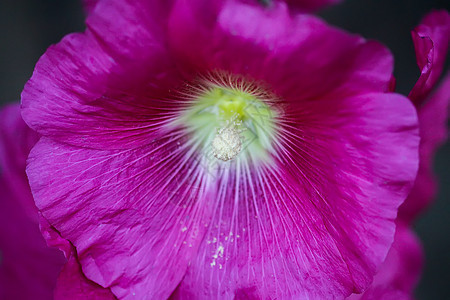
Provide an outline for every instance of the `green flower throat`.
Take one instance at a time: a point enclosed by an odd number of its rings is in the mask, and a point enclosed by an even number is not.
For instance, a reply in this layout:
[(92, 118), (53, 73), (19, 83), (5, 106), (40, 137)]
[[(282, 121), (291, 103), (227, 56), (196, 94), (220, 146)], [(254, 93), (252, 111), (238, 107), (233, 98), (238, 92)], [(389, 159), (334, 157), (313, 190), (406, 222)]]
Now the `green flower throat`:
[(200, 147), (212, 156), (221, 161), (227, 161), (237, 158), (243, 158), (253, 160), (268, 159), (268, 153), (271, 149), (275, 130), (274, 120), (277, 115), (276, 111), (268, 105), (265, 94), (254, 89), (242, 89), (231, 87), (225, 87), (211, 83), (207, 88), (202, 89), (193, 99), (189, 106), (182, 112), (180, 120), (189, 133)]

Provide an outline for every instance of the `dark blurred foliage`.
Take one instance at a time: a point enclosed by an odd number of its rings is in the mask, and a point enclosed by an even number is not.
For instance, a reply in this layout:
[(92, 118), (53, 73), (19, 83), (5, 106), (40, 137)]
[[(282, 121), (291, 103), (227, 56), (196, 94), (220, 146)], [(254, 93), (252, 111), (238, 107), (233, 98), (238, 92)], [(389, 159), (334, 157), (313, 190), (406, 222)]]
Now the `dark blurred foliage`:
[[(56, 43), (67, 33), (84, 30), (83, 13), (79, 0), (0, 0), (0, 104), (18, 100), (23, 86), (32, 73), (35, 63), (49, 45)], [(449, 9), (449, 0), (346, 0), (343, 4), (323, 10), (320, 15), (330, 23), (368, 38), (380, 40), (390, 48), (395, 58), (395, 76), (397, 80), (397, 91), (404, 94), (408, 93), (419, 76), (419, 71), (415, 61), (415, 55), (410, 32), (420, 21), (423, 16), (432, 9)], [(437, 154), (435, 168), (440, 184), (440, 192), (433, 206), (416, 223), (416, 230), (424, 244), (427, 258), (423, 278), (416, 292), (417, 299), (450, 299), (450, 154), (450, 143), (446, 143)]]

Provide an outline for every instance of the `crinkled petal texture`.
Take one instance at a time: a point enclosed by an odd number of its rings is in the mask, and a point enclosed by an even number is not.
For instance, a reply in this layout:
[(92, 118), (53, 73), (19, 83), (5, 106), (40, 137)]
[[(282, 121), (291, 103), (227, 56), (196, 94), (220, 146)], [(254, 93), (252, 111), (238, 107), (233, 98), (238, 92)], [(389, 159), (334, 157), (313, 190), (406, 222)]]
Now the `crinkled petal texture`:
[[(417, 169), (418, 129), (414, 107), (403, 96), (388, 93), (392, 70), (392, 57), (384, 47), (330, 27), (314, 17), (304, 15), (291, 17), (285, 5), (277, 4), (269, 9), (234, 1), (176, 1), (171, 13), (157, 1), (100, 1), (88, 20), (88, 30), (83, 34), (71, 35), (46, 52), (22, 94), (23, 116), (30, 125), (44, 135), (30, 154), (28, 172), (36, 202), (43, 215), (56, 230), (74, 246), (84, 274), (122, 299), (195, 298), (243, 299), (248, 298), (342, 298), (367, 287), (377, 267), (385, 257), (394, 235), (396, 210), (408, 193)], [(171, 126), (186, 106), (179, 98), (174, 100), (171, 92), (193, 80), (224, 73), (258, 82), (277, 97), (280, 114), (269, 160), (261, 163), (240, 156), (210, 172), (201, 149), (183, 127)]]
[(420, 105), (426, 99), (428, 95), (440, 78), (445, 62), (447, 55), (450, 39), (450, 15), (446, 10), (434, 11), (425, 16), (420, 25), (415, 28), (412, 32), (412, 36), (416, 53), (417, 63), (421, 71), (421, 75), (409, 95), (409, 97), (416, 105)]
[(173, 110), (167, 102), (162, 100), (167, 90), (177, 82), (177, 76), (173, 65), (164, 46), (164, 37), (163, 19), (167, 18), (169, 1), (122, 1), (106, 0), (98, 3), (95, 9), (87, 19), (87, 31), (82, 34), (75, 33), (67, 36), (58, 44), (49, 48), (37, 64), (32, 77), (27, 83), (22, 95), (22, 115), (30, 127), (43, 135), (50, 135), (53, 139), (79, 146), (97, 148), (126, 149), (148, 143), (148, 138), (154, 135), (155, 126), (160, 125), (167, 119), (166, 115), (156, 117), (158, 114)]
[(76, 247), (79, 260), (87, 277), (105, 287), (110, 287), (119, 298), (137, 297), (166, 298), (183, 277), (188, 263), (195, 254), (209, 222), (210, 206), (214, 196), (208, 195), (208, 181), (196, 166), (201, 162), (187, 163), (187, 159), (194, 159), (193, 155), (188, 153), (175, 142), (162, 140), (149, 146), (133, 150), (107, 151), (91, 150), (59, 144), (43, 137), (32, 150), (28, 175), (34, 179), (33, 188), (37, 203), (44, 215), (55, 228)]
[(78, 299), (93, 300), (112, 300), (117, 299), (111, 292), (109, 289), (102, 288), (86, 278), (83, 274), (79, 263), (73, 255), (64, 266), (58, 278), (56, 287), (54, 293), (54, 299), (57, 300)]
[(19, 104), (7, 106), (0, 111), (0, 250), (1, 257), (0, 264), (0, 299), (51, 299), (58, 274), (64, 262), (64, 257), (58, 250), (48, 248), (40, 233), (38, 224), (37, 211), (30, 192), (25, 174), (25, 162), (29, 151), (36, 139), (36, 134), (29, 129), (20, 117)]
[(77, 299), (96, 300), (112, 300), (117, 299), (108, 288), (104, 288), (86, 278), (82, 271), (81, 266), (77, 258), (76, 252), (72, 244), (61, 236), (48, 222), (41, 214), (39, 219), (41, 231), (46, 241), (48, 246), (60, 249), (68, 260), (62, 269), (58, 277), (56, 285), (53, 294), (55, 300)]
[(413, 299), (413, 291), (419, 280), (423, 267), (423, 250), (420, 242), (418, 238), (410, 228), (408, 224), (403, 223), (399, 223), (397, 227), (393, 245), (390, 250), (385, 261), (376, 275), (370, 288), (361, 295), (354, 294), (347, 299), (354, 300), (358, 299), (371, 300), (385, 299), (390, 300), (406, 300)]

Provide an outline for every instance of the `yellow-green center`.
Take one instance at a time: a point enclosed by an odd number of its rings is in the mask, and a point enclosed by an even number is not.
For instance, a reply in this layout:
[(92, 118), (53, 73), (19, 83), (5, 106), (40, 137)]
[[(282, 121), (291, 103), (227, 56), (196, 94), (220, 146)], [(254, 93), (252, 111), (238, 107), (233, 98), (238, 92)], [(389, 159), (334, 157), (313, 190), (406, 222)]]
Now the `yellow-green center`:
[(264, 100), (259, 98), (259, 94), (255, 92), (244, 91), (233, 87), (225, 87), (212, 84), (196, 96), (189, 107), (183, 111), (180, 120), (201, 148), (210, 152), (213, 157), (222, 161), (228, 161), (242, 156), (253, 160), (266, 159), (271, 148), (275, 129), (274, 120), (276, 113)]

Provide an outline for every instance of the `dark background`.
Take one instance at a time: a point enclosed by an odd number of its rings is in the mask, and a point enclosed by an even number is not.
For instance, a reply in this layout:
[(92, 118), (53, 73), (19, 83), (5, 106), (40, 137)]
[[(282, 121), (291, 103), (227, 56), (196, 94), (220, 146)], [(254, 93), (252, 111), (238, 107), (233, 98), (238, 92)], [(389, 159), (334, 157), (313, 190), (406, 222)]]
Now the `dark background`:
[[(22, 87), (31, 75), (36, 62), (48, 46), (59, 41), (65, 34), (76, 31), (84, 31), (84, 16), (79, 0), (0, 0), (0, 104), (19, 100)], [(346, 0), (343, 4), (323, 10), (320, 15), (330, 23), (364, 36), (382, 41), (390, 48), (395, 57), (395, 76), (397, 80), (397, 91), (406, 95), (411, 89), (420, 74), (415, 61), (415, 54), (409, 31), (418, 24), (425, 13), (434, 8), (450, 8), (447, 0)], [(440, 184), (440, 190), (434, 205), (416, 222), (415, 229), (423, 242), (426, 254), (426, 265), (422, 280), (416, 291), (417, 299), (450, 299), (450, 143), (447, 142), (438, 152), (435, 162), (435, 168)]]

